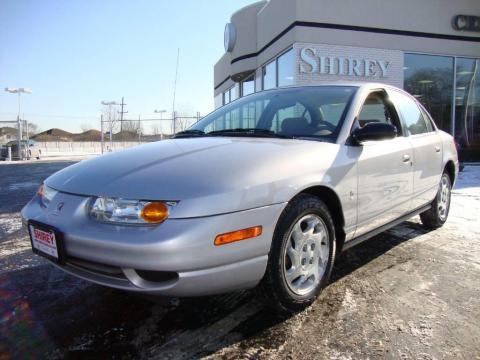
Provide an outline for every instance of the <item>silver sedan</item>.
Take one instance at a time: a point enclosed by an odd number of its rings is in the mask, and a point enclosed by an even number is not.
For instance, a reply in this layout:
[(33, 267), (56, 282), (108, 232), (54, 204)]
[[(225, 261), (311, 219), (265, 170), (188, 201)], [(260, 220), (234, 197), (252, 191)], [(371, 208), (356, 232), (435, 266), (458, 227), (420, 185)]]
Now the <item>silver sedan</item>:
[(452, 137), (439, 129), (423, 106), (403, 90), (381, 84), (356, 83), (274, 89), (246, 96), (211, 113), (191, 128), (168, 140), (147, 144), (75, 164), (49, 177), (21, 212), (28, 227), (34, 252), (47, 258), (56, 266), (74, 275), (99, 284), (131, 291), (169, 296), (198, 296), (258, 287), (268, 302), (285, 311), (299, 310), (310, 304), (327, 284), (337, 254), (418, 213), (424, 225), (431, 229), (442, 226), (447, 219), (450, 203), (450, 191), (458, 173), (458, 158)]

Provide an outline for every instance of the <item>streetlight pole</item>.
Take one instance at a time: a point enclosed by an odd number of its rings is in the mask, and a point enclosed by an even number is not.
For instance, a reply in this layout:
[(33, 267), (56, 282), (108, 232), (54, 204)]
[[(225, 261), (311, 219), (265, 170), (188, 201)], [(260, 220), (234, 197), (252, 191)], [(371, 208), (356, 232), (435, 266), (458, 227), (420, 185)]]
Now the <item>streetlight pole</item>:
[(20, 119), (21, 107), (21, 94), (23, 93), (30, 94), (32, 93), (31, 89), (27, 88), (5, 88), (5, 91), (10, 93), (14, 93), (18, 94), (18, 104), (17, 125), (17, 142), (18, 156), (20, 160), (23, 160), (22, 147), (21, 148), (22, 134), (21, 123)]
[(167, 110), (163, 109), (159, 110), (155, 109), (154, 112), (156, 114), (160, 114), (160, 135), (162, 140), (163, 128), (163, 114), (167, 112)]
[(159, 110), (155, 109), (154, 111), (155, 112), (153, 113), (160, 114), (160, 120), (163, 120), (163, 116), (161, 116), (165, 113), (166, 113), (167, 110), (161, 109), (163, 110)]

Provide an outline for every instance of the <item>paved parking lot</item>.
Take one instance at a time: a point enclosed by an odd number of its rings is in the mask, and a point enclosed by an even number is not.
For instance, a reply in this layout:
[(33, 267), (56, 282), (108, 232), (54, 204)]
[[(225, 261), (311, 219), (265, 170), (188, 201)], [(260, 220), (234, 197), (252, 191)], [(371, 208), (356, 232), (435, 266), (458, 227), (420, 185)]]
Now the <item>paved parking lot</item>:
[(347, 359), (480, 359), (480, 183), (480, 167), (469, 165), (461, 175), (453, 195), (451, 214), (448, 222), (441, 230), (426, 232), (415, 218), (346, 252), (336, 264), (332, 283), (310, 309), (290, 317), (280, 317), (267, 311), (256, 300), (252, 291), (195, 299), (149, 299), (87, 283), (56, 270), (43, 259), (32, 254), (26, 231), (22, 229), (19, 211), (34, 193), (41, 180), (72, 162), (53, 162), (49, 163), (0, 165), (0, 359), (81, 357), (182, 359), (204, 357), (232, 359), (236, 358)]

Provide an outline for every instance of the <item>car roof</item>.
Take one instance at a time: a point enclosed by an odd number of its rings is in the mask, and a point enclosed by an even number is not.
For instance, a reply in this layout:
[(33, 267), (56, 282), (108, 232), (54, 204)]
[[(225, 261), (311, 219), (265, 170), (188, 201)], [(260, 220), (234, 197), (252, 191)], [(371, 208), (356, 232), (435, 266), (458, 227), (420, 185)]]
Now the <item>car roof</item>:
[(383, 88), (386, 89), (393, 89), (405, 92), (403, 89), (394, 86), (389, 84), (374, 82), (347, 81), (346, 81), (331, 81), (333, 82), (311, 83), (312, 84), (297, 85), (299, 84), (283, 86), (265, 90), (259, 91), (252, 94), (256, 94), (266, 92), (276, 92), (284, 90), (293, 89), (305, 88), (320, 87), (332, 87), (336, 86), (353, 87), (364, 90)]

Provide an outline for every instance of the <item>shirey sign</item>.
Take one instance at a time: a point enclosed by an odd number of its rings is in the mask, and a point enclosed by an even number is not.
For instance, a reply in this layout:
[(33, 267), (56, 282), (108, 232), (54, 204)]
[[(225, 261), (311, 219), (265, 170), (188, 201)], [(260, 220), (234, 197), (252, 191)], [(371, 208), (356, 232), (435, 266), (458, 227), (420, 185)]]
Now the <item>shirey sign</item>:
[(394, 50), (355, 47), (334, 45), (318, 44), (304, 44), (298, 43), (294, 45), (297, 61), (297, 70), (296, 74), (298, 83), (304, 83), (324, 81), (347, 80), (377, 81), (383, 82), (402, 87), (403, 83), (403, 52)]
[(309, 47), (301, 48), (300, 57), (302, 61), (300, 64), (300, 72), (305, 73), (312, 73), (317, 72), (321, 74), (358, 76), (369, 77), (386, 77), (389, 65), (389, 62), (384, 60), (371, 59), (367, 59), (337, 56), (331, 56), (319, 55), (314, 48)]

